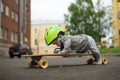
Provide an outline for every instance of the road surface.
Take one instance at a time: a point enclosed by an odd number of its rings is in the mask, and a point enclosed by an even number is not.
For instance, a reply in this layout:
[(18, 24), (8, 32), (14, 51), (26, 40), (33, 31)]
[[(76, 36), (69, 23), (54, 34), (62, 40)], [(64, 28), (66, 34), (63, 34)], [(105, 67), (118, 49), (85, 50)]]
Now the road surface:
[(23, 58), (19, 59), (16, 57), (13, 59), (8, 58), (10, 57), (6, 57), (0, 58), (0, 80), (119, 80), (120, 78), (120, 56), (118, 55), (110, 55), (106, 57), (109, 59), (109, 63), (106, 65), (86, 65), (86, 59), (89, 57), (71, 57), (67, 58), (55, 57), (45, 57), (45, 59), (48, 59), (49, 63), (49, 67), (47, 69), (43, 70), (44, 69), (39, 69), (38, 67), (34, 68), (29, 68), (27, 64), (30, 59), (31, 58)]

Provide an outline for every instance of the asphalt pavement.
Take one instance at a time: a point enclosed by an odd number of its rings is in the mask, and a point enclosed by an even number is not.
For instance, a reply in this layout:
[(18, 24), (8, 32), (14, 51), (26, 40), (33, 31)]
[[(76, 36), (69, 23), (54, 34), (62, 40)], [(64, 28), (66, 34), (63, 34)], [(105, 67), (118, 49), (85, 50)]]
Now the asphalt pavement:
[(61, 57), (44, 57), (44, 59), (47, 59), (49, 63), (49, 67), (46, 69), (40, 69), (39, 67), (33, 68), (29, 68), (28, 65), (28, 60), (29, 62), (30, 58), (22, 58), (20, 59), (16, 57), (13, 59), (8, 58), (10, 57), (4, 57), (0, 58), (0, 80), (119, 80), (120, 78), (120, 56), (118, 55), (108, 55), (110, 56), (105, 56), (108, 58), (109, 62), (107, 65), (87, 65), (86, 63), (86, 59), (87, 61), (88, 57), (69, 57), (65, 58)]

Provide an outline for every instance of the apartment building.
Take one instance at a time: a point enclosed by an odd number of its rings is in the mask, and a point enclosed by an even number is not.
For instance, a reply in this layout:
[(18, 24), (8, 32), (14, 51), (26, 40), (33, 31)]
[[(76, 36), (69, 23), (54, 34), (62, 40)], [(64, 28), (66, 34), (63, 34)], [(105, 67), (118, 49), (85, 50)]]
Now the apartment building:
[(114, 37), (114, 45), (115, 47), (119, 47), (120, 45), (120, 0), (112, 0), (113, 10), (113, 23)]
[(30, 4), (31, 0), (0, 0), (0, 48), (4, 49), (5, 51), (8, 50), (9, 47), (14, 44), (18, 43), (30, 45), (30, 18), (31, 6)]

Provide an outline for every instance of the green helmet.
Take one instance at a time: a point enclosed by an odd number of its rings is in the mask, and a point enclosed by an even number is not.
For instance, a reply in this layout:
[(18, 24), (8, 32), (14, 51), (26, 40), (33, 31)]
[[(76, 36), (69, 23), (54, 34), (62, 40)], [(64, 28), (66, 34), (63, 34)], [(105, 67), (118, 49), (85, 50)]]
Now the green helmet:
[(53, 41), (57, 38), (59, 33), (61, 32), (64, 33), (65, 31), (65, 29), (64, 28), (57, 25), (52, 25), (54, 26), (50, 26), (47, 30), (45, 34), (45, 40), (48, 46), (49, 45), (53, 42), (51, 41)]

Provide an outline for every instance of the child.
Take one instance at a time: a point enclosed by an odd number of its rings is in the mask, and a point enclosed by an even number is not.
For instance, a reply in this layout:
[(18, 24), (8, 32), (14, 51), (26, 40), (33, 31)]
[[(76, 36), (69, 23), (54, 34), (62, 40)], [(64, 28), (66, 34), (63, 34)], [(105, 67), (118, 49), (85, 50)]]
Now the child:
[(62, 54), (64, 54), (69, 53), (73, 51), (77, 53), (91, 52), (94, 58), (94, 60), (93, 64), (102, 64), (102, 58), (99, 51), (93, 38), (87, 35), (83, 34), (73, 36), (71, 35), (64, 35), (65, 30), (63, 30), (65, 29), (59, 26), (56, 25), (49, 27), (47, 31), (46, 32), (45, 36), (45, 40), (48, 46), (49, 45), (51, 44), (61, 47), (61, 51), (57, 53)]

